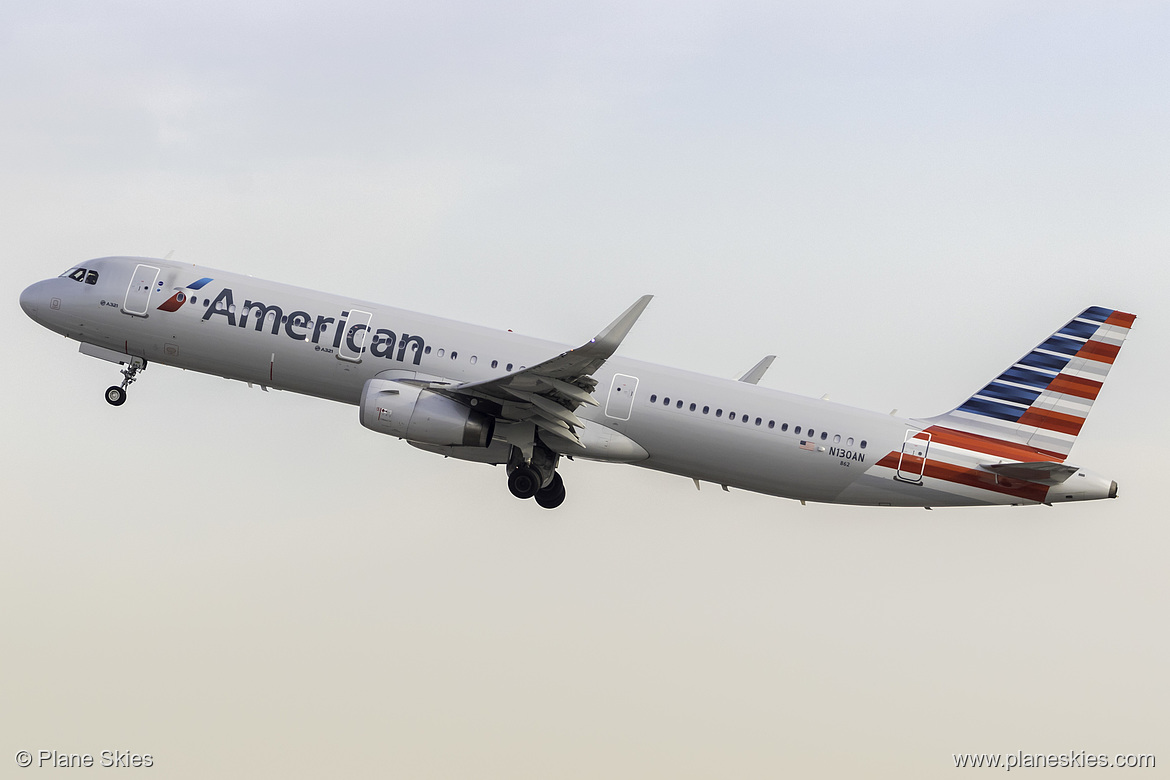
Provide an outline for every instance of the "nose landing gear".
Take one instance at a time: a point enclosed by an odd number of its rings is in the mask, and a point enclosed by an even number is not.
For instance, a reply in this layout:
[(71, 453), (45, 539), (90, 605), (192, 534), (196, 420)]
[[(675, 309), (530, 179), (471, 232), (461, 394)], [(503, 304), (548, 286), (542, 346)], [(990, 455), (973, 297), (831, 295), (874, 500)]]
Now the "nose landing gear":
[(124, 378), (120, 386), (116, 385), (108, 387), (105, 393), (105, 401), (114, 406), (119, 406), (126, 402), (128, 386), (135, 381), (138, 372), (145, 369), (147, 364), (144, 359), (137, 357), (132, 357), (129, 364), (121, 372)]
[(110, 386), (105, 393), (105, 398), (108, 403), (114, 406), (120, 406), (125, 402), (127, 395), (125, 390), (119, 386)]

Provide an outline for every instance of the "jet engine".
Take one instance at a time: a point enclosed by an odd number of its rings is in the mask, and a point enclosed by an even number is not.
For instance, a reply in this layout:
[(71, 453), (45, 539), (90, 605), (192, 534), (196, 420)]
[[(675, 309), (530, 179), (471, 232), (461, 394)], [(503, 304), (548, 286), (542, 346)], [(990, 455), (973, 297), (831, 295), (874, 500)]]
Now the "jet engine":
[(421, 443), (432, 445), (486, 447), (492, 442), (495, 418), (441, 394), (406, 383), (374, 378), (364, 384), (359, 407), (362, 425), (374, 431)]

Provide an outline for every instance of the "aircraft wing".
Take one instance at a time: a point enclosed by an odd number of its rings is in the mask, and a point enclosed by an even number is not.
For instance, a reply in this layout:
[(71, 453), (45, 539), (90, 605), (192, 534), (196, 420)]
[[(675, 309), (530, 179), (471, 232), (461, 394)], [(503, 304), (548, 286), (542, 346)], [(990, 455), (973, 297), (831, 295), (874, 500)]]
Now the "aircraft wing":
[(653, 297), (646, 294), (589, 342), (533, 366), (493, 379), (443, 386), (439, 389), (445, 393), (489, 400), (501, 406), (500, 418), (513, 422), (532, 422), (543, 431), (559, 436), (577, 444), (581, 443), (575, 431), (585, 425), (573, 412), (583, 404), (598, 405), (592, 394), (598, 384), (592, 375), (612, 356)]
[(773, 355), (767, 355), (762, 359), (752, 368), (740, 377), (738, 381), (753, 384), (757, 384), (771, 365), (777, 356)]
[(1061, 484), (1078, 471), (1078, 467), (1054, 462), (1020, 462), (1018, 463), (981, 464), (982, 468), (1011, 479), (1018, 479), (1048, 485), (1056, 485)]

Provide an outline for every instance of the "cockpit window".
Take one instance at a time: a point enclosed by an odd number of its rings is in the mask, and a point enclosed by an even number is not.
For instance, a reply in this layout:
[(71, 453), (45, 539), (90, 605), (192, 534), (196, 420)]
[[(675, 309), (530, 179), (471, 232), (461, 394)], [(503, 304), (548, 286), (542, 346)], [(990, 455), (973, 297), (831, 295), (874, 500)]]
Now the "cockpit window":
[(99, 277), (98, 271), (94, 270), (88, 270), (84, 268), (75, 268), (65, 272), (60, 276), (79, 282), (91, 285), (96, 285)]

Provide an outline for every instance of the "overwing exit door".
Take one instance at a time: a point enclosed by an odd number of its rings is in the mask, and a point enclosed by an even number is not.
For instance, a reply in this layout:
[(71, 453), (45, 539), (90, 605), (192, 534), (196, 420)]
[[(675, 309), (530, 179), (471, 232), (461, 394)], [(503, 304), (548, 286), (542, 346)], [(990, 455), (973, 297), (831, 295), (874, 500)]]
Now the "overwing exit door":
[(612, 381), (610, 391), (606, 402), (605, 411), (606, 416), (616, 420), (629, 420), (632, 412), (632, 406), (638, 383), (638, 378), (622, 374), (616, 374)]

